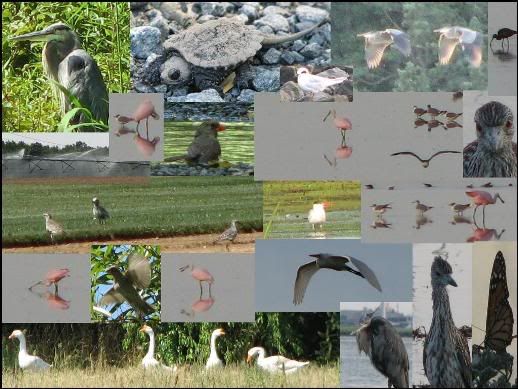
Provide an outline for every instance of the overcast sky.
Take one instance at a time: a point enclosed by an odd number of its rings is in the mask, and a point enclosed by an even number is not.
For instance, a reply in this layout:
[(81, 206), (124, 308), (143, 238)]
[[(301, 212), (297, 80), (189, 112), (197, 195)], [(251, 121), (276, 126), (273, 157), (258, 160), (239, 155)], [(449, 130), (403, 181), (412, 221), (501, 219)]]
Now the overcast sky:
[(81, 141), (94, 148), (101, 147), (108, 147), (109, 142), (108, 133), (31, 133), (6, 133), (2, 133), (2, 138), (4, 142), (11, 141), (19, 142), (22, 141), (28, 144), (39, 142), (43, 145), (50, 146), (56, 146), (63, 147), (67, 145), (74, 144), (78, 141)]

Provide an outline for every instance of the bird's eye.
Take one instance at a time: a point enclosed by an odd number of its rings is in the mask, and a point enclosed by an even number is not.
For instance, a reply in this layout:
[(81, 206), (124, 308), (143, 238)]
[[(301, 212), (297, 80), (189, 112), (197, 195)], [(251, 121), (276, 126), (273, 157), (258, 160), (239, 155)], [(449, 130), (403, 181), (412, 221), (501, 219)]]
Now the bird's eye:
[(507, 121), (505, 127), (508, 129), (512, 129), (513, 127), (513, 122), (511, 121)]
[(177, 69), (172, 69), (169, 73), (169, 78), (172, 80), (178, 80), (180, 78), (181, 74), (179, 70)]

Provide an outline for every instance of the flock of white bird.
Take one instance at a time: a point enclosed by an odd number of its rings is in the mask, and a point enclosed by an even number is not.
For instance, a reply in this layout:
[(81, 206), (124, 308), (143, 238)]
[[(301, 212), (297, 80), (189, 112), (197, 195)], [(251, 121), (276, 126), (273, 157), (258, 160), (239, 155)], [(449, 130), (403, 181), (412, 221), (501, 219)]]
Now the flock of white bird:
[[(252, 347), (248, 352), (247, 363), (251, 363), (257, 357), (257, 366), (261, 369), (269, 373), (277, 373), (292, 374), (310, 363), (308, 362), (301, 362), (281, 356), (275, 356), (265, 357), (265, 349), (261, 347)], [(53, 367), (38, 356), (28, 354), (25, 336), (21, 330), (14, 330), (8, 338), (11, 339), (17, 338), (19, 340), (20, 348), (18, 356), (18, 362), (21, 369), (31, 371), (45, 371)], [(145, 333), (149, 336), (150, 342), (148, 351), (142, 360), (141, 365), (146, 370), (157, 369), (170, 372), (173, 374), (178, 372), (178, 365), (168, 366), (161, 363), (154, 357), (155, 345), (155, 337), (153, 329), (147, 325), (143, 325), (139, 331)], [(217, 338), (225, 334), (224, 329), (218, 328), (212, 332), (210, 343), (210, 355), (205, 366), (206, 370), (221, 368), (224, 366), (223, 361), (219, 358), (216, 347), (216, 342)]]

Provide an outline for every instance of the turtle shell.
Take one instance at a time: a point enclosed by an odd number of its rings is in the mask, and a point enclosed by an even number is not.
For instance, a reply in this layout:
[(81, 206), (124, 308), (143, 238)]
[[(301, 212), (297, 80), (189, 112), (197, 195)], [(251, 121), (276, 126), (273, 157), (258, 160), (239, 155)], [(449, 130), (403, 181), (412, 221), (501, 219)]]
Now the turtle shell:
[(186, 61), (196, 66), (207, 68), (228, 67), (237, 65), (254, 56), (261, 48), (264, 37), (261, 32), (250, 26), (245, 25), (239, 18), (221, 18), (192, 26), (185, 30), (172, 36), (164, 43), (164, 47), (167, 53), (173, 50), (178, 51)]

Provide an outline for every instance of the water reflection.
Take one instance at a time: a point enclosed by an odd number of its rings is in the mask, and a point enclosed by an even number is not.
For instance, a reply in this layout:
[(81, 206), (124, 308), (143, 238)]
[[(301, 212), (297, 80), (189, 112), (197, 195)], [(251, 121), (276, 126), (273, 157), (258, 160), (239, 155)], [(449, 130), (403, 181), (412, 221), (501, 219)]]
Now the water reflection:
[(40, 292), (34, 291), (33, 289), (29, 289), (30, 293), (38, 297), (42, 300), (48, 304), (49, 308), (53, 309), (62, 310), (66, 310), (70, 308), (70, 301), (64, 299), (58, 294), (56, 289), (53, 293), (48, 291)]

